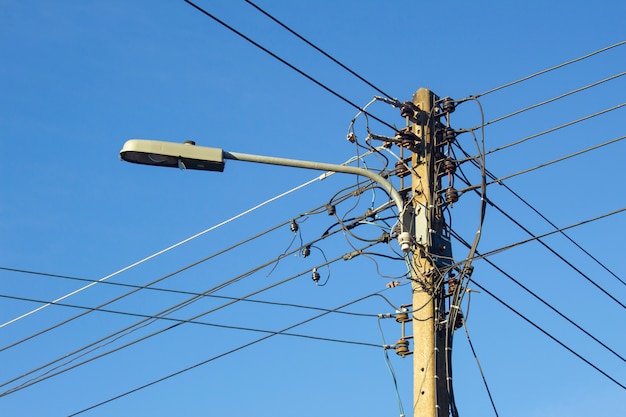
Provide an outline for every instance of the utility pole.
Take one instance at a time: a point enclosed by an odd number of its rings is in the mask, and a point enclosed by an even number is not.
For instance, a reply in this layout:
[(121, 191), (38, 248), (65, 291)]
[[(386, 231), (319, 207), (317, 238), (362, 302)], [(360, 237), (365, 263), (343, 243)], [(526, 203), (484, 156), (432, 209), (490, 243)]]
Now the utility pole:
[(450, 239), (445, 236), (445, 222), (442, 212), (442, 207), (445, 202), (441, 193), (441, 167), (445, 157), (441, 150), (441, 133), (446, 130), (439, 120), (443, 115), (437, 95), (427, 89), (421, 88), (413, 95), (413, 117), (408, 118), (412, 121), (406, 132), (412, 134), (416, 142), (411, 151), (411, 196), (413, 212), (414, 243), (412, 261), (412, 313), (414, 386), (413, 417), (448, 417), (450, 403), (447, 375), (448, 353), (446, 349), (445, 301), (444, 276), (440, 269), (451, 261)]

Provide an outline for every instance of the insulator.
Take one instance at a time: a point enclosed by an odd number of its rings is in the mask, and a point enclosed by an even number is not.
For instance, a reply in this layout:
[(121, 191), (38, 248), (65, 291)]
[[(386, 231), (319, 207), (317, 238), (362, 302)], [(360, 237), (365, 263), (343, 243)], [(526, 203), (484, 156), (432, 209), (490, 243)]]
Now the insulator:
[(455, 111), (455, 106), (456, 106), (455, 102), (451, 97), (447, 97), (443, 99), (442, 108), (444, 112), (449, 114)]
[(417, 148), (417, 144), (420, 142), (420, 138), (417, 135), (407, 128), (401, 130), (396, 133), (395, 139), (398, 145), (413, 150)]
[(296, 232), (298, 231), (299, 227), (296, 221), (295, 220), (291, 220), (290, 225), (290, 230), (295, 233)]
[(395, 175), (401, 178), (408, 176), (410, 172), (404, 161), (397, 161), (395, 164)]
[(450, 294), (454, 293), (458, 284), (459, 280), (453, 277), (450, 277), (448, 280), (448, 294)]
[(417, 110), (415, 105), (411, 102), (409, 101), (405, 101), (400, 108), (400, 113), (402, 117), (407, 117), (411, 119), (414, 119)]
[(455, 188), (451, 187), (447, 187), (445, 194), (446, 196), (446, 201), (451, 204), (452, 204), (458, 201), (459, 197), (458, 192)]
[(302, 248), (301, 253), (302, 257), (306, 258), (307, 257), (309, 256), (311, 252), (311, 248), (310, 245), (309, 245)]
[(326, 208), (329, 216), (330, 214), (331, 216), (335, 214), (336, 210), (335, 211), (335, 206), (331, 204), (326, 204)]
[(316, 268), (313, 268), (312, 273), (312, 279), (316, 284), (318, 283), (320, 279), (320, 275)]
[(407, 322), (411, 320), (408, 313), (406, 312), (400, 312), (396, 314), (395, 319), (398, 323), (402, 323)]
[(456, 163), (454, 159), (447, 157), (444, 161), (444, 171), (448, 174), (452, 175), (455, 173), (456, 169)]
[(410, 251), (412, 245), (411, 244), (411, 237), (410, 233), (405, 231), (405, 232), (400, 233), (398, 236), (398, 242), (403, 252), (407, 252)]
[(456, 131), (450, 127), (446, 127), (444, 130), (443, 135), (443, 140), (445, 143), (450, 144), (454, 142), (456, 137)]
[(395, 350), (398, 355), (403, 357), (409, 354), (410, 354), (409, 347), (409, 341), (406, 339), (399, 339), (396, 343), (396, 348)]
[(463, 326), (464, 317), (461, 311), (458, 311), (456, 315), (455, 320), (454, 326), (455, 330), (458, 329)]
[(388, 289), (393, 288), (394, 288), (400, 285), (400, 282), (396, 280), (395, 280), (387, 283), (385, 287)]

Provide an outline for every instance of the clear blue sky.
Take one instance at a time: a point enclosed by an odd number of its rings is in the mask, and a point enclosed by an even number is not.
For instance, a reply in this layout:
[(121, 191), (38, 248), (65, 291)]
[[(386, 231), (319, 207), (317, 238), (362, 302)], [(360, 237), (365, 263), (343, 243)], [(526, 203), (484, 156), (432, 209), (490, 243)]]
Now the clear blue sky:
[[(95, 280), (104, 278), (318, 176), (315, 172), (229, 161), (223, 174), (139, 166), (121, 162), (117, 153), (128, 138), (195, 142), (234, 151), (337, 163), (353, 158), (356, 149), (345, 138), (357, 110), (181, 1), (4, 1), (0, 3), (0, 292), (0, 392), (7, 392), (34, 378), (46, 377), (171, 326), (175, 321), (157, 320), (114, 339), (103, 339), (143, 319), (97, 310), (46, 332), (37, 334), (133, 289), (99, 283), (62, 300), (67, 306), (40, 304), (59, 299), (90, 282), (10, 271), (14, 269)], [(293, 255), (212, 293), (222, 297), (242, 297), (304, 272), (302, 276), (253, 296), (253, 300), (330, 309), (355, 302), (342, 310), (360, 315), (328, 314), (289, 332), (340, 342), (279, 335), (241, 349), (267, 333), (186, 323), (0, 398), (0, 413), (5, 416), (67, 416), (199, 363), (210, 362), (81, 414), (88, 416), (172, 415), (399, 416), (395, 388), (385, 358), (376, 314), (395, 312), (381, 297), (362, 298), (385, 289), (387, 282), (406, 273), (405, 263), (371, 255), (338, 262), (319, 269), (324, 286), (315, 286), (308, 270), (366, 245), (361, 240), (338, 233), (316, 244), (308, 258)], [(481, 93), (624, 40), (625, 3), (620, 1), (485, 2), (329, 1), (305, 2), (259, 0), (257, 4), (393, 97), (407, 101), (420, 86), (456, 100)], [(122, 313), (153, 315), (239, 276), (337, 227), (326, 213), (298, 217), (326, 203), (342, 189), (355, 185), (355, 177), (337, 175), (317, 182), (107, 280), (138, 287), (173, 273), (155, 286), (179, 292), (141, 290), (101, 308)], [(482, 291), (471, 294), (467, 327), (500, 417), (623, 415), (625, 390)], [(626, 356), (624, 329), (626, 294), (623, 248), (624, 212), (571, 229), (567, 233), (600, 262), (593, 261), (564, 237), (554, 234), (543, 240), (570, 265), (535, 241), (492, 256), (488, 259), (621, 356)], [(625, 143), (617, 142), (504, 182), (560, 228), (626, 207), (622, 184)], [(379, 93), (320, 55), (241, 0), (215, 2), (198, 0), (199, 5), (357, 105), (364, 106)], [(501, 178), (625, 135), (624, 106), (486, 156), (487, 169)], [(626, 71), (626, 44), (584, 60), (481, 97), (486, 122)], [(625, 103), (626, 80), (620, 77), (485, 127), (485, 149), (494, 149)], [(486, 262), (476, 260), (474, 278), (482, 286), (624, 386), (626, 363), (543, 305)], [(203, 323), (277, 331), (321, 313), (293, 306), (241, 301), (198, 318)], [(463, 329), (456, 332), (453, 356), (456, 402), (462, 416), (495, 416)], [(489, 205), (478, 251), (485, 253), (526, 239), (530, 236)], [(554, 229), (502, 186), (490, 185), (488, 197), (534, 235)], [(478, 226), (479, 200), (469, 192), (451, 209), (452, 229), (471, 241)], [(406, 414), (412, 415), (412, 360), (388, 351)], [(349, 219), (385, 202), (383, 193), (367, 193), (338, 205), (339, 214)], [(467, 101), (452, 114), (451, 125), (458, 129), (481, 125), (477, 104)], [(182, 321), (228, 302), (227, 298), (204, 298), (167, 316)], [(400, 128), (405, 123), (396, 110), (378, 102), (370, 107), (371, 113)], [(409, 285), (382, 292), (394, 306), (410, 302)], [(245, 245), (239, 242), (297, 217), (300, 231), (294, 236), (287, 224)], [(394, 320), (381, 321), (385, 342), (392, 345), (401, 335)], [(355, 228), (359, 237), (378, 237), (384, 223)], [(478, 152), (470, 134), (462, 134), (458, 143), (471, 154)], [(361, 142), (367, 136), (365, 118), (358, 118), (354, 129)], [(370, 118), (371, 133), (391, 135), (393, 131)], [(179, 273), (175, 272), (231, 246), (236, 248)], [(468, 250), (454, 241), (454, 258), (462, 261)], [(475, 184), (477, 169), (466, 163), (462, 168)], [(391, 248), (378, 245), (371, 252), (392, 255)], [(369, 156), (368, 167), (379, 168), (382, 161)], [(54, 361), (92, 344), (66, 360)]]

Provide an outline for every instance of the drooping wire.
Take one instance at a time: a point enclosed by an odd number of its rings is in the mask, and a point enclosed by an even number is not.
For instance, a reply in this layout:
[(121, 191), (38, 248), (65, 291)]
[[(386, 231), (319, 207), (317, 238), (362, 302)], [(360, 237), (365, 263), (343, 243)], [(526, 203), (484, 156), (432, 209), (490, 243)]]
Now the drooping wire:
[[(152, 381), (139, 387), (133, 389), (74, 413), (67, 417), (72, 417), (78, 415), (134, 393), (189, 371), (241, 350), (268, 339), (274, 336), (288, 331), (292, 329), (318, 319), (330, 313), (324, 312), (320, 314), (294, 324), (280, 330), (267, 335), (219, 354), (178, 371)], [(332, 310), (338, 310), (362, 301), (377, 294), (378, 293), (374, 293), (349, 302), (337, 307)]]
[(243, 0), (247, 3), (295, 36), (320, 53), (363, 82), (381, 94), (389, 99), (394, 99), (390, 95), (384, 92), (380, 89), (348, 67), (317, 46), (296, 32), (285, 24), (257, 5), (249, 0)]
[(380, 332), (383, 345), (383, 352), (387, 366), (390, 372), (392, 379), (397, 400), (400, 414), (401, 417), (405, 416), (404, 408), (402, 402), (398, 387), (398, 384), (395, 372), (392, 364), (389, 358), (388, 353), (387, 344), (385, 340), (384, 333), (381, 324), (381, 318), (380, 315), (377, 322), (378, 324), (378, 328)]
[(308, 74), (266, 48), (218, 18), (206, 10), (189, 0), (182, 0), (200, 12), (247, 41), (253, 45), (296, 72), (314, 83), (320, 87), (354, 108), (367, 114), (380, 123), (390, 128), (395, 130), (394, 127), (383, 120), (371, 114), (364, 111), (356, 104), (319, 81)]
[(499, 416), (492, 396), (491, 391), (488, 384), (484, 373), (479, 360), (468, 332), (467, 327), (466, 320), (463, 320), (463, 326), (466, 336), (469, 345), (476, 362), (487, 393), (495, 415), (497, 417)]
[(490, 94), (494, 92), (517, 84), (538, 76), (569, 65), (586, 59), (609, 50), (626, 44), (626, 41), (620, 41), (620, 42), (613, 44), (590, 53), (574, 59), (543, 70), (532, 74), (514, 81), (486, 91), (482, 93), (471, 96), (476, 98)]

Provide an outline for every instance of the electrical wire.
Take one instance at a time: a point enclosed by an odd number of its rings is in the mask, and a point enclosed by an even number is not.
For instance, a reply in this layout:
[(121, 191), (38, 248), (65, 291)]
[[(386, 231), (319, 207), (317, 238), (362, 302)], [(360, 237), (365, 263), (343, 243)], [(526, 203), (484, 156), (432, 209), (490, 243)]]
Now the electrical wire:
[(518, 145), (527, 141), (553, 132), (573, 125), (593, 118), (599, 116), (626, 106), (626, 103), (622, 103), (617, 105), (595, 113), (583, 117), (566, 123), (544, 131), (526, 137), (516, 141), (493, 149), (485, 152), (483, 156), (491, 154), (514, 146)]
[[(237, 282), (270, 265), (275, 262), (275, 258), (261, 265), (247, 271), (206, 291), (177, 304), (162, 311), (157, 315), (161, 316), (171, 313), (189, 305), (219, 290), (232, 283)], [(42, 369), (99, 344), (111, 338), (116, 337), (116, 340), (138, 329), (146, 326), (151, 323), (147, 318), (132, 325), (126, 327), (70, 353), (51, 362), (27, 373), (27, 375)], [(133, 292), (131, 292), (116, 298), (100, 305), (92, 310), (81, 313), (57, 325), (53, 326), (12, 344), (2, 350), (7, 349), (57, 327), (70, 321), (83, 316), (93, 311), (98, 308), (101, 308), (116, 301)], [(213, 310), (215, 311), (235, 303), (242, 300), (241, 296)], [(326, 266), (340, 259), (346, 259), (346, 255), (321, 265)], [(2, 383), (0, 386), (4, 386), (13, 381)], [(243, 298), (245, 299), (262, 291), (260, 291)], [(270, 286), (263, 289), (263, 291), (274, 287)], [(297, 275), (290, 278), (293, 279), (301, 275)], [(292, 251), (293, 254), (301, 248)], [(357, 253), (351, 257), (358, 256)], [(287, 281), (281, 281), (277, 285), (281, 283)], [(308, 270), (301, 274), (308, 272)], [(165, 276), (171, 276), (171, 274)]]
[[(177, 376), (226, 356), (239, 351), (268, 339), (274, 336), (288, 331), (292, 329), (318, 319), (330, 313), (324, 312), (314, 316), (262, 337), (224, 352), (175, 372), (123, 393), (69, 415), (68, 417), (72, 417), (78, 415), (134, 393), (171, 378)], [(371, 297), (378, 293), (374, 293), (349, 302), (333, 309), (338, 310), (359, 302)]]
[[(623, 280), (614, 272), (603, 263), (595, 257), (567, 234), (562, 230), (558, 232), (567, 239), (597, 264), (610, 274), (622, 284), (626, 286), (626, 282)], [(508, 191), (526, 206), (534, 212), (556, 230), (559, 230), (559, 227), (536, 208), (506, 184), (500, 180), (499, 185), (504, 187)], [(498, 178), (488, 170), (486, 172), (490, 179), (496, 180)], [(489, 200), (488, 203), (506, 215), (504, 211), (500, 209), (496, 204)], [(469, 180), (465, 177), (460, 178), (465, 181), (466, 184), (470, 184)], [(467, 157), (469, 155), (459, 147)], [(462, 169), (458, 170), (462, 173)]]
[[(35, 369), (11, 381), (4, 383), (0, 386), (4, 386), (19, 379), (50, 366), (113, 337), (117, 336), (116, 339), (110, 341), (104, 345), (99, 346), (48, 371), (39, 377), (36, 377), (18, 386), (1, 393), (0, 397), (16, 392), (53, 377), (123, 349), (177, 327), (189, 321), (195, 320), (233, 304), (240, 300), (234, 300), (198, 314), (188, 319), (177, 323), (144, 336), (73, 365), (64, 368), (56, 372), (51, 372), (69, 364), (79, 358), (119, 339), (139, 329), (148, 325), (152, 319), (144, 319), (121, 330), (115, 332), (94, 342)], [(281, 285), (307, 274), (310, 270), (308, 269), (304, 271), (269, 285), (239, 298), (245, 299)], [(192, 298), (167, 309), (154, 316), (161, 316), (176, 311), (196, 300)], [(210, 293), (224, 287), (224, 284), (220, 284), (205, 292)], [(327, 263), (333, 263), (340, 260), (346, 260), (345, 256), (338, 256)], [(225, 282), (229, 283), (239, 280), (243, 274)], [(375, 245), (375, 243), (366, 246), (362, 249), (364, 250)], [(258, 267), (253, 270), (257, 271), (262, 269)], [(320, 267), (324, 266), (324, 263), (317, 266)], [(322, 315), (328, 314), (328, 312), (323, 312)], [(264, 265), (265, 266), (271, 264), (271, 262)]]
[(237, 35), (280, 62), (323, 89), (354, 108), (367, 114), (375, 120), (395, 131), (394, 127), (383, 120), (363, 110), (356, 104), (319, 81), (271, 51), (218, 18), (206, 10), (189, 0), (182, 0), (191, 6), (201, 13), (210, 18)]
[(296, 32), (285, 24), (257, 5), (249, 0), (243, 0), (247, 3), (279, 25), (314, 49), (351, 74), (387, 98), (393, 100), (392, 96), (384, 92), (367, 80), (345, 65), (317, 46)]
[[(67, 298), (72, 294), (82, 291), (96, 284), (103, 283), (108, 279), (132, 268), (144, 262), (192, 240), (198, 237), (239, 218), (261, 207), (313, 183), (324, 179), (335, 173), (333, 172), (326, 172), (302, 184), (269, 199), (235, 216), (178, 243), (158, 252), (106, 277), (91, 282), (80, 289), (57, 299), (50, 303), (33, 310), (29, 313), (22, 315), (19, 319), (23, 318), (55, 303), (62, 301)], [(172, 273), (168, 274), (141, 287), (110, 300), (97, 307), (103, 307), (113, 302), (117, 301), (134, 293), (173, 276), (233, 249), (287, 224), (292, 220), (289, 220), (273, 227), (261, 233), (213, 254), (186, 266)], [(85, 312), (57, 324), (40, 331), (0, 349), (1, 352), (68, 323), (89, 313)], [(300, 217), (319, 212), (319, 207), (299, 216)], [(350, 163), (352, 158), (344, 163), (345, 164)], [(17, 321), (17, 318), (11, 321)]]
[[(622, 136), (582, 150), (581, 150), (559, 158), (557, 158), (548, 162), (537, 165), (533, 167), (522, 170), (515, 173), (500, 177), (488, 182), (487, 185), (500, 184), (505, 180), (540, 169), (563, 161), (598, 149), (618, 142), (626, 138), (626, 136)], [(466, 192), (480, 187), (480, 184), (475, 186), (471, 186), (458, 192)]]
[(620, 42), (613, 44), (590, 53), (574, 59), (543, 70), (532, 74), (514, 81), (486, 91), (471, 97), (476, 98), (490, 94), (494, 92), (517, 84), (538, 76), (569, 65), (586, 59), (609, 50), (626, 44), (626, 41), (620, 41)]
[(381, 319), (380, 315), (377, 322), (378, 324), (378, 328), (380, 332), (383, 345), (383, 352), (386, 363), (391, 375), (398, 405), (400, 414), (401, 417), (405, 416), (404, 408), (402, 402), (398, 387), (398, 384), (395, 372), (392, 364), (390, 360), (388, 355), (386, 346), (388, 346), (385, 340), (384, 333), (382, 329), (381, 323)]
[[(169, 293), (198, 296), (203, 296), (207, 298), (226, 300), (235, 300), (249, 303), (302, 309), (320, 311), (329, 311), (323, 308), (299, 304), (270, 301), (255, 299), (248, 299), (242, 300), (238, 297), (234, 297), (214, 294), (204, 294), (196, 292), (170, 289), (157, 287), (145, 287), (109, 281), (103, 284), (109, 285), (142, 289)], [(76, 280), (91, 282), (94, 280), (82, 278), (31, 271), (14, 269), (12, 268), (0, 267), (0, 269), (20, 273), (40, 275), (49, 277)], [(0, 294), (1, 298), (32, 302), (42, 304), (49, 302), (35, 299), (15, 296), (11, 296), (4, 294)], [(76, 306), (72, 304), (58, 303), (54, 305), (69, 307), (73, 307), (83, 309), (92, 309), (99, 312), (109, 312), (108, 310), (94, 307), (86, 307)], [(377, 314), (373, 314), (342, 311), (337, 311), (338, 314), (350, 315), (362, 317), (377, 317)], [(329, 260), (324, 256), (326, 263)], [(120, 315), (124, 312), (116, 312)], [(155, 316), (151, 318), (161, 318)]]
[[(567, 230), (597, 221), (626, 211), (626, 207), (625, 207), (603, 214), (560, 228), (557, 230), (550, 231), (540, 235), (534, 235), (530, 238), (513, 243), (490, 251), (479, 256), (475, 256), (474, 259), (483, 259), (492, 256), (533, 241), (537, 241), (548, 236), (558, 233), (561, 231)], [(624, 308), (626, 308), (622, 303), (600, 287), (599, 288)]]
[[(560, 95), (552, 98), (521, 109), (489, 121), (485, 122), (484, 127), (501, 121), (514, 116), (518, 115), (522, 113), (542, 106), (559, 100), (579, 92), (595, 87), (604, 83), (618, 78), (626, 74), (626, 72), (622, 72), (606, 78), (588, 85), (575, 89)], [(459, 129), (459, 132), (468, 131), (480, 128), (480, 125), (479, 127), (467, 129)]]
[[(590, 333), (542, 298), (519, 281), (499, 267), (494, 262), (484, 257), (484, 261), (494, 268), (527, 293), (540, 302), (569, 323), (575, 327), (604, 348), (609, 352), (626, 363), (626, 359)], [(470, 246), (463, 238), (454, 232), (454, 237), (465, 246)]]
[(499, 416), (492, 396), (491, 391), (488, 384), (479, 360), (475, 350), (467, 329), (466, 320), (463, 320), (463, 326), (466, 336), (469, 345), (476, 362), (487, 393), (496, 417)]
[[(234, 330), (239, 330), (251, 332), (268, 333), (274, 333), (273, 331), (247, 327), (236, 326), (193, 320), (188, 320), (124, 311), (105, 309), (95, 309), (99, 312), (118, 315), (154, 319), (167, 321), (184, 324), (192, 324)], [(380, 347), (380, 345), (364, 342), (352, 341), (348, 340), (309, 335), (293, 333), (281, 333), (281, 335), (286, 336), (348, 344), (376, 347)], [(377, 318), (378, 314), (363, 314), (347, 312), (316, 307), (292, 305), (296, 307), (339, 314), (344, 314), (372, 318)], [(36, 303), (42, 304), (48, 301), (30, 298), (0, 294), (0, 298)], [(85, 310), (89, 310), (93, 307), (64, 303), (55, 303), (55, 306)], [(283, 303), (268, 303), (276, 305), (287, 305)], [(251, 300), (239, 300), (242, 301), (253, 301)]]
[(46, 308), (55, 303), (62, 301), (87, 289), (99, 283), (107, 280), (159, 256), (169, 251), (221, 227), (250, 213), (268, 204), (311, 184), (319, 180), (321, 176), (320, 176), (269, 199), (259, 204), (232, 217), (202, 231), (175, 244), (168, 247), (119, 270), (82, 287), (54, 300), (49, 304), (43, 305), (35, 309), (10, 320), (0, 325), (0, 328), (7, 326)]
[(473, 284), (481, 290), (489, 295), (512, 312), (555, 342), (591, 367), (598, 372), (623, 389), (626, 390), (626, 385), (624, 385), (615, 379), (588, 360), (551, 334), (532, 321), (491, 292), (481, 285), (473, 278)]
[[(589, 282), (598, 289), (622, 307), (626, 309), (626, 306), (586, 274), (584, 273), (561, 255), (540, 239), (546, 236), (556, 233), (564, 234), (563, 232), (568, 229), (619, 213), (626, 210), (626, 208), (619, 209), (601, 216), (569, 226), (563, 228), (559, 228), (554, 225), (555, 230), (540, 236), (536, 236), (507, 213), (496, 204), (489, 200), (487, 202), (493, 207), (532, 237), (532, 238), (526, 241), (515, 244), (513, 246), (526, 243), (532, 240), (537, 240), (542, 245)], [(506, 250), (510, 248), (500, 248)]]

